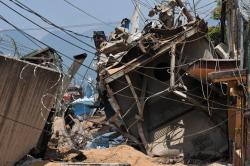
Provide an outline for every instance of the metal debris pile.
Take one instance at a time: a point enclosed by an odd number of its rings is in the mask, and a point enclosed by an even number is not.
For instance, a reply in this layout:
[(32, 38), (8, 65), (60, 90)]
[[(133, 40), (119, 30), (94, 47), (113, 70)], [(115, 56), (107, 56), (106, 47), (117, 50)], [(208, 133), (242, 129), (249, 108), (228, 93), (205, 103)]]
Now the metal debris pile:
[[(191, 164), (207, 163), (227, 158), (226, 154), (228, 150), (226, 132), (226, 123), (227, 111), (215, 111), (218, 109), (227, 109), (222, 105), (226, 105), (226, 99), (218, 85), (212, 85), (208, 77), (208, 73), (223, 70), (233, 69), (237, 67), (237, 60), (233, 59), (226, 59), (221, 52), (216, 50), (213, 45), (208, 39), (206, 35), (208, 30), (206, 22), (202, 19), (198, 18), (193, 18), (181, 1), (177, 0), (162, 3), (149, 12), (149, 16), (160, 15), (156, 21), (150, 21), (144, 28), (142, 32), (134, 31), (131, 35), (126, 28), (126, 22), (123, 20), (120, 27), (116, 28), (115, 32), (107, 40), (102, 32), (95, 32), (95, 41), (98, 52), (98, 88), (102, 101), (106, 106), (104, 109), (107, 117), (121, 129), (130, 136), (129, 138), (132, 143), (137, 145), (142, 151), (151, 156), (164, 156), (175, 159), (183, 158), (184, 163)], [(182, 9), (178, 18), (174, 17), (173, 12), (177, 8)], [(214, 103), (208, 96), (213, 96), (213, 100), (219, 101)], [(181, 23), (184, 17), (186, 23)]]
[[(168, 0), (156, 5), (148, 14), (153, 19), (148, 21), (143, 30), (139, 32), (138, 15), (136, 9), (132, 19), (132, 27), (129, 31), (130, 21), (126, 17), (108, 38), (103, 31), (95, 31), (93, 36), (97, 52), (97, 75), (96, 82), (89, 78), (85, 87), (72, 84), (72, 80), (87, 56), (86, 54), (81, 54), (74, 57), (74, 61), (68, 71), (64, 72), (62, 68), (62, 60), (55, 50), (48, 48), (33, 52), (23, 57), (19, 60), (0, 56), (0, 60), (4, 62), (0, 67), (4, 72), (1, 76), (0, 93), (6, 94), (6, 98), (0, 101), (2, 115), (0, 121), (0, 135), (6, 142), (1, 151), (18, 166), (30, 165), (48, 162), (59, 164), (64, 162), (93, 165), (108, 165), (135, 166), (172, 164), (181, 165), (203, 165), (215, 162), (239, 162), (244, 149), (242, 136), (248, 138), (243, 134), (242, 105), (245, 101), (246, 71), (238, 69), (242, 62), (237, 55), (232, 53), (232, 46), (221, 43), (215, 46), (207, 36), (208, 28), (205, 20), (192, 16), (184, 5), (181, 0)], [(16, 128), (21, 128), (24, 133), (30, 133), (29, 137), (23, 133), (23, 139), (19, 140), (15, 132)], [(11, 144), (15, 145), (19, 141), (24, 142), (14, 154), (10, 155), (14, 150), (9, 148)], [(19, 100), (24, 100), (13, 96), (21, 96), (25, 97), (25, 110)], [(7, 131), (7, 126), (11, 128), (10, 132), (2, 136), (2, 131)], [(23, 112), (29, 115), (33, 118), (21, 117)], [(177, 15), (173, 12), (177, 9), (181, 12)], [(14, 113), (9, 115), (8, 106)], [(14, 95), (7, 93), (6, 88)], [(24, 147), (28, 141), (30, 146)], [(8, 86), (6, 82), (11, 82)]]
[[(149, 13), (149, 17), (160, 17), (148, 22), (141, 32), (133, 19), (132, 31), (128, 31), (130, 20), (125, 18), (108, 39), (102, 31), (94, 32), (94, 36), (98, 59), (97, 66), (97, 83), (94, 87), (90, 80), (83, 93), (82, 87), (70, 85), (71, 80), (85, 57), (75, 56), (76, 60), (63, 79), (64, 85), (61, 92), (67, 92), (58, 96), (63, 100), (58, 108), (60, 113), (53, 116), (50, 139), (44, 156), (44, 160), (61, 161), (81, 161), (88, 160), (81, 150), (88, 149), (98, 149), (114, 147), (123, 144), (127, 144), (134, 147), (152, 157), (166, 157), (165, 164), (181, 162), (187, 164), (202, 164), (214, 162), (219, 160), (226, 161), (228, 157), (227, 130), (227, 124), (225, 120), (227, 116), (226, 97), (223, 93), (224, 87), (212, 84), (208, 77), (209, 73), (221, 70), (236, 69), (238, 61), (234, 59), (228, 59), (225, 48), (220, 45), (216, 47), (207, 39), (207, 25), (205, 21), (197, 17), (193, 18), (180, 0), (172, 0), (155, 6)], [(178, 7), (181, 11), (178, 17), (174, 16), (173, 12)], [(98, 94), (92, 92), (96, 87)], [(216, 111), (218, 108), (225, 111)], [(209, 97), (213, 95), (213, 101)]]

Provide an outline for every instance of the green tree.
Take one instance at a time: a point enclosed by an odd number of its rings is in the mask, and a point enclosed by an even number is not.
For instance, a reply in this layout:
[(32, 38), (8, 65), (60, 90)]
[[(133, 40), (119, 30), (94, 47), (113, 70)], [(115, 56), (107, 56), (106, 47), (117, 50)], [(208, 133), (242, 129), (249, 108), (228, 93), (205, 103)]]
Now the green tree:
[(215, 8), (212, 12), (212, 19), (219, 20), (221, 16), (222, 1), (223, 0), (217, 0), (217, 4)]
[(220, 43), (221, 37), (221, 31), (219, 26), (211, 26), (213, 27), (208, 27), (208, 34), (207, 34), (209, 38), (210, 38), (214, 45), (216, 45)]

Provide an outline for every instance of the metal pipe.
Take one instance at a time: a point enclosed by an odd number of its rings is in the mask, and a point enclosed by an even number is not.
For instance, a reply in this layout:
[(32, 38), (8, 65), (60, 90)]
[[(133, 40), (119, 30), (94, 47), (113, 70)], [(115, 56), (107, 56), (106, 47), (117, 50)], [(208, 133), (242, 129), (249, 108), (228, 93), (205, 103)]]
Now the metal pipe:
[(173, 88), (175, 84), (175, 72), (174, 74), (175, 70), (175, 59), (176, 45), (174, 44), (171, 50), (171, 57), (170, 72), (170, 87)]

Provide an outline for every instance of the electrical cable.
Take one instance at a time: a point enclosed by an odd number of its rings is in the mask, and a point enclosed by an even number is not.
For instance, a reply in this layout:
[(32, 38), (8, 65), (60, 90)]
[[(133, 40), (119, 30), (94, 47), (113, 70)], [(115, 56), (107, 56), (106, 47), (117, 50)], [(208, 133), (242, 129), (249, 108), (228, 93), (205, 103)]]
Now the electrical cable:
[(207, 7), (217, 2), (215, 1), (208, 3), (205, 5), (197, 8), (196, 10), (199, 10)]
[[(70, 29), (68, 28), (77, 28), (84, 27), (99, 26), (104, 24), (100, 23), (92, 23), (90, 24), (83, 24), (67, 25), (63, 25), (59, 27)], [(40, 28), (20, 28), (21, 30), (26, 31), (30, 31), (43, 30)], [(6, 29), (1, 29), (0, 32), (9, 31), (15, 31), (15, 29), (11, 29), (5, 28)], [(120, 22), (117, 21), (115, 22), (107, 22), (107, 24), (116, 25)], [(46, 27), (43, 28), (50, 29), (56, 29), (56, 27), (50, 26)], [(83, 35), (87, 38), (91, 38), (93, 37), (89, 36)], [(83, 36), (82, 34), (77, 33), (78, 35)]]
[[(143, 21), (145, 25), (145, 23), (146, 17), (144, 16), (140, 9), (141, 8), (138, 9), (139, 15), (140, 19), (141, 17), (142, 23)], [(137, 7), (137, 3), (135, 1), (139, 2), (139, 0), (131, 0), (131, 2), (136, 10)]]
[(18, 14), (19, 15), (35, 25), (41, 28), (45, 31), (58, 38), (71, 45), (76, 47), (77, 48), (78, 48), (87, 52), (95, 55), (96, 54), (92, 52), (77, 45), (61, 37), (60, 36), (49, 31), (43, 27), (31, 20), (25, 16), (23, 15), (19, 12), (12, 8), (8, 5), (5, 3), (1, 1), (0, 2), (1, 3), (11, 10)]
[(69, 0), (64, 0), (64, 2), (65, 2), (72, 7), (76, 9), (82, 13), (83, 13), (88, 16), (102, 23), (107, 26), (114, 28), (115, 28), (115, 27), (109, 24), (106, 23), (108, 22), (103, 21), (95, 16), (94, 16), (91, 14), (87, 12), (75, 5), (71, 2), (67, 1)]
[[(46, 18), (42, 16), (41, 15), (30, 8), (17, 0), (16, 1), (15, 3), (13, 0), (9, 0), (17, 6), (23, 9), (24, 10), (29, 12), (35, 15), (40, 18), (40, 19), (48, 24), (53, 26), (62, 31), (71, 37), (80, 42), (81, 42), (91, 48), (95, 50), (95, 47), (76, 37), (69, 33), (70, 32), (76, 35), (80, 35), (79, 34), (70, 30), (65, 29), (60, 26), (57, 25), (52, 22)], [(85, 37), (90, 38), (89, 36), (81, 35), (81, 36)]]
[[(61, 52), (57, 50), (45, 43), (39, 40), (33, 36), (23, 31), (17, 27), (13, 24), (11, 23), (1, 15), (0, 14), (0, 19), (2, 19), (2, 20), (10, 25), (17, 30), (26, 37), (36, 44), (34, 41), (32, 41), (35, 40), (36, 41), (49, 48), (51, 48), (61, 55), (65, 57), (70, 60), (74, 61), (74, 59)], [(89, 66), (87, 66), (83, 64), (80, 64), (83, 66), (90, 69), (91, 70), (95, 72), (96, 72), (96, 70), (88, 67)], [(37, 44), (40, 48), (41, 46)], [(34, 39), (32, 40), (31, 40), (30, 38)]]
[[(17, 5), (25, 10), (34, 14), (40, 18), (47, 23), (51, 25), (56, 27), (57, 28), (61, 30), (75, 39), (84, 43), (89, 46), (95, 50), (96, 50), (95, 47), (89, 45), (75, 37), (71, 35), (67, 32), (64, 31), (66, 30), (56, 25), (49, 20), (39, 14), (28, 7), (17, 0), (16, 1), (20, 4), (17, 4), (11, 0), (9, 1), (11, 1)], [(95, 58), (96, 54), (92, 59), (83, 77), (85, 78), (88, 72), (88, 70), (90, 67)], [(74, 34), (76, 33), (74, 32), (73, 32)], [(71, 30), (70, 32), (72, 32)]]

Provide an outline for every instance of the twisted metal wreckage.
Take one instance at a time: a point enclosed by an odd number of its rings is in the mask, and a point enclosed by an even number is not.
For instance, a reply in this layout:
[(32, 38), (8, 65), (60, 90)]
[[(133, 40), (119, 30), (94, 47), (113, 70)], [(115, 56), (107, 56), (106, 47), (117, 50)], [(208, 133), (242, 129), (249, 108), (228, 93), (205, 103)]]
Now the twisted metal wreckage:
[[(240, 129), (236, 132), (236, 128), (241, 128), (242, 121), (237, 120), (235, 115), (241, 106), (239, 105), (240, 101), (244, 98), (244, 94), (239, 94), (239, 86), (243, 84), (245, 79), (240, 79), (240, 83), (236, 81), (226, 84), (225, 80), (219, 80), (216, 72), (235, 70), (234, 80), (240, 77), (242, 73), (238, 72), (240, 63), (237, 56), (229, 57), (228, 50), (224, 44), (220, 44), (215, 47), (207, 38), (207, 33), (208, 29), (205, 20), (198, 18), (193, 18), (180, 0), (166, 2), (156, 6), (153, 10), (149, 12), (149, 16), (159, 15), (158, 21), (152, 21), (145, 26), (142, 32), (129, 33), (126, 28), (126, 18), (111, 36), (107, 40), (103, 31), (94, 32), (94, 38), (98, 54), (98, 83), (99, 93), (104, 104), (107, 117), (114, 123), (126, 132), (130, 134), (132, 140), (136, 140), (138, 146), (149, 155), (156, 156), (178, 156), (183, 155), (185, 162), (196, 160), (211, 161), (223, 158), (230, 158), (230, 161), (241, 156), (238, 152), (242, 150), (243, 144), (240, 140), (242, 133)], [(180, 15), (175, 19), (172, 13), (178, 6), (181, 10)], [(186, 17), (187, 23), (183, 25), (181, 21), (182, 14)]]

